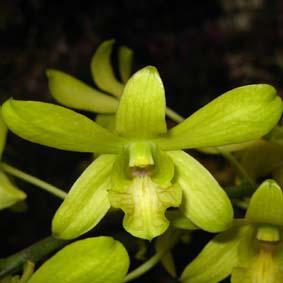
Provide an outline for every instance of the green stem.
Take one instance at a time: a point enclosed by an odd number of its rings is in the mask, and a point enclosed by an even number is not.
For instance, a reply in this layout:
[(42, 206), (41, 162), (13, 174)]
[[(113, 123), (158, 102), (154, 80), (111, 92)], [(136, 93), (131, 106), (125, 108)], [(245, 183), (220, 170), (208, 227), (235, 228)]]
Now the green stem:
[(50, 236), (34, 244), (19, 252), (4, 259), (0, 259), (0, 279), (8, 275), (12, 274), (21, 270), (24, 264), (28, 261), (35, 263), (42, 259), (44, 257), (65, 245), (67, 241), (56, 239)]
[(34, 266), (35, 266), (33, 262), (29, 261), (27, 261), (24, 266), (24, 268), (22, 276), (19, 282), (20, 283), (27, 283), (30, 278), (32, 275), (34, 271)]
[(166, 109), (166, 115), (172, 119), (174, 121), (178, 123), (179, 123), (185, 120), (185, 118), (180, 115), (170, 108), (168, 106)]
[(160, 252), (158, 253), (157, 253), (149, 259), (144, 263), (134, 270), (127, 275), (124, 281), (125, 283), (133, 280), (139, 277), (148, 271), (156, 265), (160, 260), (165, 253), (166, 252)]
[(180, 232), (176, 230), (173, 234), (172, 232), (172, 241), (171, 241), (169, 246), (167, 245), (160, 251), (158, 252), (141, 265), (129, 273), (128, 274), (125, 278), (124, 281), (124, 283), (129, 282), (137, 278), (138, 278), (147, 272), (157, 264), (161, 259), (177, 242), (179, 238), (180, 234)]
[(62, 199), (66, 198), (67, 193), (60, 189), (40, 179), (30, 175), (14, 167), (3, 162), (1, 162), (0, 165), (1, 169), (11, 175), (18, 178), (30, 183)]

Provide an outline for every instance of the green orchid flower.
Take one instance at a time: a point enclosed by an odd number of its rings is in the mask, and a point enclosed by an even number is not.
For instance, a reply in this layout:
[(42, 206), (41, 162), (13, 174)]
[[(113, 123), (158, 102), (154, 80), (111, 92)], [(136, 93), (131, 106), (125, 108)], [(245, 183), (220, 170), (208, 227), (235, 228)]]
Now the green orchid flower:
[(181, 149), (216, 146), (253, 140), (265, 135), (278, 121), (282, 113), (282, 102), (273, 87), (264, 84), (247, 86), (234, 89), (217, 98), (172, 129), (167, 131), (165, 116), (165, 97), (163, 84), (156, 69), (150, 66), (135, 73), (127, 82), (117, 110), (114, 133), (82, 115), (63, 107), (41, 102), (8, 100), (3, 106), (3, 116), (10, 130), (21, 137), (36, 143), (65, 150), (96, 153), (101, 155), (94, 160), (73, 185), (68, 195), (54, 216), (52, 227), (53, 233), (58, 237), (66, 239), (74, 238), (94, 228), (108, 211), (111, 206), (122, 209), (125, 214), (123, 225), (128, 232), (137, 237), (148, 239), (161, 235), (168, 227), (170, 221), (163, 215), (168, 207), (180, 207), (184, 215), (200, 228), (212, 232), (225, 231), (231, 224), (233, 217), (233, 211), (229, 198), (211, 174), (197, 161)]
[(244, 219), (235, 220), (234, 225), (228, 230), (216, 236), (206, 245), (197, 258), (192, 261), (185, 269), (181, 277), (181, 282), (200, 283), (216, 283), (222, 280), (226, 277), (232, 274), (231, 283), (280, 283), (283, 279), (283, 269), (282, 265), (283, 259), (283, 194), (281, 189), (274, 180), (267, 180), (261, 184), (252, 197)]
[[(31, 277), (27, 282), (30, 283), (44, 283), (48, 282), (57, 283), (87, 283), (94, 282), (101, 283), (105, 282), (110, 283), (123, 283), (126, 275), (128, 271), (130, 262), (128, 253), (124, 246), (118, 241), (110, 237), (101, 236), (99, 237), (89, 238), (77, 241), (66, 246), (45, 262)], [(22, 283), (27, 281), (18, 281)]]
[[(12, 206), (18, 202), (23, 200), (26, 198), (26, 194), (22, 191), (17, 188), (10, 180), (6, 174), (0, 169), (0, 210)], [(7, 131), (7, 127), (2, 119), (1, 108), (0, 109), (0, 158), (1, 158), (6, 142)]]
[[(102, 126), (115, 131), (115, 116), (124, 87), (129, 78), (132, 73), (133, 51), (129, 48), (125, 46), (121, 46), (118, 51), (118, 69), (121, 80), (117, 79), (112, 68), (111, 59), (112, 50), (115, 42), (114, 40), (107, 40), (100, 44), (91, 60), (91, 71), (92, 77), (95, 83), (101, 90), (96, 89), (70, 75), (58, 70), (52, 69), (47, 70), (47, 74), (49, 85), (49, 89), (51, 94), (56, 101), (63, 105), (75, 109), (89, 111), (99, 114), (96, 117), (96, 122)], [(182, 121), (182, 117), (169, 108), (167, 106), (166, 110), (166, 114), (173, 119), (179, 122)]]

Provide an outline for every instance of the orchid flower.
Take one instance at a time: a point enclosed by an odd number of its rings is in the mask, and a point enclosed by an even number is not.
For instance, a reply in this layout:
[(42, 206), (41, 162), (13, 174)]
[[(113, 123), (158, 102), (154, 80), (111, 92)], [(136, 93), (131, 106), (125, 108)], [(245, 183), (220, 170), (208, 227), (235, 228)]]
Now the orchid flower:
[(281, 283), (283, 279), (283, 270), (282, 266), (283, 258), (283, 245), (282, 241), (283, 229), (283, 194), (281, 189), (275, 181), (271, 180), (267, 180), (260, 185), (251, 198), (249, 206), (244, 219), (238, 219), (234, 221), (234, 225), (228, 230), (219, 234), (208, 243), (201, 252), (185, 269), (181, 277), (181, 283), (216, 283), (222, 280), (226, 277), (232, 274), (231, 283), (260, 283), (264, 282), (273, 283)]
[(3, 117), (10, 130), (21, 137), (33, 142), (63, 150), (98, 153), (99, 157), (91, 163), (74, 184), (64, 201), (55, 214), (52, 225), (52, 229), (55, 236), (66, 239), (75, 238), (87, 232), (97, 225), (111, 207), (123, 209), (125, 215), (122, 226), (132, 235), (149, 240), (162, 234), (170, 224), (164, 214), (168, 207), (179, 207), (185, 216), (201, 229), (212, 232), (224, 231), (232, 225), (233, 211), (231, 203), (225, 192), (211, 174), (196, 160), (181, 149), (211, 147), (244, 142), (259, 138), (269, 132), (278, 121), (282, 113), (282, 102), (273, 87), (263, 84), (240, 87), (227, 92), (214, 100), (168, 132), (165, 119), (165, 91), (156, 67), (148, 66), (135, 73), (128, 81), (123, 91), (115, 118), (115, 131), (110, 131), (84, 116), (61, 106), (41, 102), (8, 100), (3, 106)]

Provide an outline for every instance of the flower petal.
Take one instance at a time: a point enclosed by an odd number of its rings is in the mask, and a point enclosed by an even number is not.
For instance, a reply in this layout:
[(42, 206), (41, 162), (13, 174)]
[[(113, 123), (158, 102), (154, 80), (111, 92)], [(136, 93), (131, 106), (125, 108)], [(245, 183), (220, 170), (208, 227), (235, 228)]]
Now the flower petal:
[(116, 116), (113, 114), (98, 114), (96, 117), (95, 122), (99, 125), (109, 130), (113, 133), (115, 132), (115, 122)]
[(34, 274), (28, 282), (31, 283), (44, 283), (48, 282), (57, 283), (85, 283), (96, 282), (119, 283), (123, 282), (129, 267), (129, 256), (126, 250), (122, 244), (110, 237), (97, 237), (93, 238), (89, 238), (74, 242), (65, 247), (44, 263)]
[(125, 83), (127, 82), (132, 72), (132, 68), (133, 56), (134, 55), (133, 50), (125, 46), (121, 46), (119, 49), (119, 55), (118, 53), (119, 59), (119, 69), (122, 81)]
[(0, 172), (0, 210), (11, 206), (18, 202), (23, 200), (26, 198), (26, 194), (22, 191), (18, 189), (15, 185), (13, 185), (5, 174), (1, 171)]
[(168, 207), (177, 207), (181, 201), (181, 191), (174, 187), (163, 188), (152, 181), (150, 177), (146, 176), (141, 176), (133, 179), (131, 184), (126, 191), (122, 192), (111, 190), (109, 192), (110, 199), (112, 207), (120, 208), (124, 211), (125, 215), (123, 222), (124, 228), (131, 234), (137, 237), (149, 240), (160, 235), (165, 232), (169, 225), (169, 222), (164, 215), (165, 212)]
[(49, 87), (51, 94), (60, 104), (76, 109), (96, 112), (101, 113), (115, 113), (117, 109), (119, 104), (118, 100), (110, 96), (91, 87), (79, 80), (72, 76), (60, 71), (56, 70), (47, 70), (47, 74), (49, 81)]
[(283, 194), (281, 189), (275, 181), (271, 180), (267, 180), (262, 183), (252, 196), (246, 215), (246, 219), (251, 222), (256, 223), (269, 224), (277, 226), (283, 226)]
[(109, 40), (103, 42), (97, 49), (91, 61), (91, 70), (93, 78), (97, 86), (101, 89), (112, 94), (117, 97), (121, 96), (124, 86), (123, 84), (118, 81), (115, 77), (112, 66), (111, 61), (111, 56), (114, 40)]
[(162, 149), (170, 150), (174, 149), (189, 148), (214, 147), (231, 144), (244, 142), (257, 139), (268, 133), (276, 124), (282, 115), (283, 105), (280, 97), (276, 95), (276, 91), (271, 85), (259, 84), (257, 85), (250, 85), (237, 88), (227, 92), (206, 105), (184, 121), (169, 131), (167, 136), (161, 138), (156, 141)]
[(7, 127), (5, 123), (4, 122), (2, 115), (2, 110), (0, 107), (0, 158), (1, 158), (4, 148), (6, 144), (7, 131)]
[(216, 283), (222, 280), (230, 274), (236, 265), (238, 261), (238, 249), (241, 238), (244, 236), (246, 227), (233, 227), (228, 230), (216, 236), (208, 243), (197, 257), (186, 267), (181, 276), (181, 283)]
[(179, 210), (171, 210), (166, 212), (166, 216), (170, 222), (170, 224), (174, 227), (179, 229), (190, 230), (195, 230), (200, 229), (189, 219), (178, 209)]
[(187, 217), (191, 219), (197, 226), (207, 231), (214, 232), (222, 231), (228, 228), (231, 224), (233, 217), (233, 209), (230, 201), (227, 195), (214, 178), (201, 164), (189, 155), (182, 151), (167, 152), (175, 164), (177, 172), (176, 177), (176, 181), (182, 189), (183, 193), (183, 199), (181, 209)]
[(86, 117), (73, 111), (57, 105), (46, 103), (31, 101), (17, 101), (11, 99), (4, 103), (2, 110), (3, 118), (11, 131), (23, 138), (36, 143), (65, 150), (85, 152), (108, 153), (114, 153), (119, 151), (123, 145), (123, 139), (116, 136), (111, 133)]
[[(169, 222), (164, 215), (167, 208), (179, 206), (181, 202), (181, 192), (179, 187), (172, 187), (170, 182), (173, 177), (172, 171), (173, 169), (170, 163), (171, 160), (168, 156), (168, 160), (163, 157), (155, 158), (154, 163), (157, 169), (152, 173), (147, 173), (144, 168), (134, 168), (132, 169), (137, 170), (134, 175), (128, 174), (129, 170), (128, 166), (129, 162), (129, 158), (124, 151), (117, 159), (113, 168), (112, 182), (113, 186), (109, 192), (110, 201), (112, 206), (117, 208), (121, 208), (125, 213), (123, 224), (124, 227), (128, 232), (137, 237), (150, 240), (155, 237), (160, 235), (169, 227)], [(160, 177), (158, 168), (160, 167), (159, 162), (167, 162), (169, 168), (165, 170), (163, 179)], [(166, 153), (156, 153), (162, 155)]]
[(81, 235), (95, 227), (108, 211), (110, 207), (107, 190), (111, 188), (111, 181), (109, 176), (113, 166), (114, 161), (116, 157), (115, 155), (101, 155), (87, 168), (74, 184), (64, 201), (57, 211), (53, 219), (52, 226), (53, 234), (57, 237), (64, 239), (71, 239)]
[(127, 83), (122, 95), (117, 113), (116, 128), (118, 133), (126, 137), (141, 138), (150, 138), (166, 132), (165, 109), (165, 101), (164, 88), (158, 72), (154, 67), (149, 66), (142, 69), (133, 75)]

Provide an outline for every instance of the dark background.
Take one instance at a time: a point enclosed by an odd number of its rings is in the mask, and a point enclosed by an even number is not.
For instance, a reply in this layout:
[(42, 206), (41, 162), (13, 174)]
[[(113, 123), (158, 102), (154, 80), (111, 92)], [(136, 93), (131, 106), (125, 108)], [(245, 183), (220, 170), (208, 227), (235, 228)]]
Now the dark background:
[[(223, 92), (237, 86), (252, 83), (271, 83), (281, 92), (283, 88), (283, 2), (279, 0), (223, 0), (195, 1), (135, 0), (113, 1), (108, 0), (90, 1), (0, 0), (0, 103), (12, 96), (24, 100), (39, 100), (53, 102), (48, 91), (45, 69), (50, 67), (60, 69), (92, 84), (89, 67), (90, 58), (98, 45), (105, 39), (116, 38), (117, 46), (123, 43), (135, 51), (135, 70), (150, 63), (158, 68), (166, 88), (168, 105), (186, 117), (204, 104)], [(49, 234), (52, 216), (61, 202), (55, 197), (19, 180), (15, 180), (18, 185), (28, 193), (27, 205), (28, 209), (21, 213), (5, 210), (0, 212), (0, 257), (4, 257), (21, 249), (35, 242)], [(35, 145), (9, 134), (8, 142), (3, 159), (8, 162), (27, 172), (68, 190), (86, 165), (91, 159), (91, 155), (66, 152)], [(132, 255), (135, 253), (137, 243), (128, 237), (121, 229), (121, 214), (115, 217), (109, 216), (90, 235), (101, 234), (114, 235), (126, 244)], [(193, 237), (192, 245), (179, 244), (174, 253), (180, 272), (208, 238), (198, 231)], [(159, 265), (145, 276), (134, 282), (174, 282)]]

